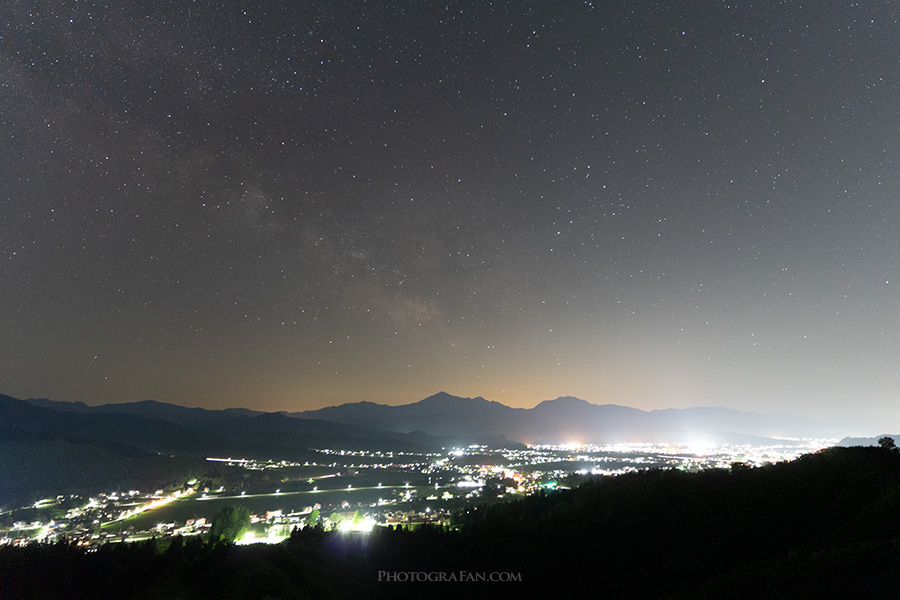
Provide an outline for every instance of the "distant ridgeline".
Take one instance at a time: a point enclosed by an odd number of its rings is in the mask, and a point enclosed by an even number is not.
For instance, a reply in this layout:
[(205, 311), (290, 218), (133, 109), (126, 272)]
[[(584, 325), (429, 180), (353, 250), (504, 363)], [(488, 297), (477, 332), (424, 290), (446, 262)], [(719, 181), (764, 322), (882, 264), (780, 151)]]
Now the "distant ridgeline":
[[(888, 444), (877, 447), (832, 448), (788, 462), (753, 469), (742, 467), (693, 473), (657, 470), (591, 480), (574, 489), (543, 493), (512, 502), (470, 509), (456, 517), (457, 531), (424, 526), (413, 531), (378, 528), (366, 536), (306, 528), (278, 546), (208, 545), (198, 538), (115, 545), (90, 554), (66, 544), (28, 548), (0, 548), (0, 597), (17, 599), (121, 597), (241, 598), (350, 597), (557, 597), (561, 585), (589, 581), (592, 595), (605, 598), (895, 598), (900, 559), (900, 452)], [(501, 581), (476, 584), (470, 581), (479, 576), (500, 575)]]
[(708, 444), (769, 444), (774, 436), (799, 438), (835, 435), (832, 428), (793, 416), (748, 413), (722, 408), (697, 408), (648, 412), (616, 405), (598, 406), (570, 396), (544, 402), (531, 409), (513, 408), (481, 398), (460, 398), (442, 392), (415, 403), (395, 407), (364, 402), (299, 413), (266, 413), (244, 409), (208, 410), (150, 401), (97, 406), (40, 399), (20, 400), (0, 395), (0, 506), (63, 493), (84, 493), (107, 487), (155, 489), (170, 480), (182, 478), (202, 467), (197, 460), (207, 456), (235, 456), (302, 460), (310, 456), (309, 448), (330, 448), (426, 452), (449, 446), (479, 444), (516, 449), (524, 443), (606, 443), (644, 441), (679, 442), (701, 435)]
[(319, 419), (402, 433), (421, 431), (433, 436), (494, 435), (518, 442), (533, 444), (667, 442), (687, 442), (699, 435), (712, 444), (745, 444), (764, 445), (776, 438), (835, 438), (848, 434), (844, 426), (811, 420), (787, 414), (750, 413), (719, 407), (701, 407), (645, 411), (613, 404), (598, 405), (573, 397), (563, 397), (542, 402), (530, 409), (514, 408), (482, 398), (461, 398), (442, 392), (415, 403), (393, 406), (365, 402), (351, 403), (310, 411), (284, 414), (309, 419)]

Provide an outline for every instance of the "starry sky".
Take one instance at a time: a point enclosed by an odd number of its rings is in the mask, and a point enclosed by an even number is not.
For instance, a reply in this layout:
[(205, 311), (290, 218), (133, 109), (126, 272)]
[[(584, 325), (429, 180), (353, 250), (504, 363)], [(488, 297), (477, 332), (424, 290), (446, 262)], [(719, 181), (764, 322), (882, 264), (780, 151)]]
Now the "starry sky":
[(441, 390), (525, 407), (562, 395), (641, 408), (712, 406), (853, 420), (883, 427), (900, 421), (900, 13), (895, 1), (501, 2), (24, 1), (6, 0), (0, 19), (0, 393), (98, 404), (151, 399), (193, 406), (301, 410), (361, 400), (393, 404), (411, 403)]

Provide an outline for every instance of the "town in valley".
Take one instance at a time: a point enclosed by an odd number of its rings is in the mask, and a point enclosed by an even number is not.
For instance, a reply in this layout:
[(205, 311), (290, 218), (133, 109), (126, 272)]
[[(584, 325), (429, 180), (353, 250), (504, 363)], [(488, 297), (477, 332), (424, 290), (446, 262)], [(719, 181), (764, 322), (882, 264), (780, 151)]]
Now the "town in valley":
[(3, 507), (0, 516), (0, 545), (25, 545), (36, 542), (51, 543), (63, 540), (93, 550), (105, 544), (208, 534), (216, 509), (230, 505), (245, 506), (251, 514), (251, 526), (236, 543), (279, 543), (296, 528), (315, 526), (360, 534), (381, 526), (414, 528), (427, 522), (453, 528), (455, 515), (486, 503), (510, 500), (531, 494), (572, 487), (589, 478), (612, 477), (647, 469), (675, 469), (689, 471), (750, 468), (790, 460), (830, 445), (834, 439), (780, 440), (768, 446), (737, 445), (706, 447), (701, 444), (534, 445), (509, 449), (475, 445), (427, 453), (317, 449), (314, 460), (295, 462), (274, 458), (265, 460), (236, 457), (207, 457), (207, 471), (157, 490), (108, 489), (86, 494), (62, 494), (45, 498), (23, 507)]

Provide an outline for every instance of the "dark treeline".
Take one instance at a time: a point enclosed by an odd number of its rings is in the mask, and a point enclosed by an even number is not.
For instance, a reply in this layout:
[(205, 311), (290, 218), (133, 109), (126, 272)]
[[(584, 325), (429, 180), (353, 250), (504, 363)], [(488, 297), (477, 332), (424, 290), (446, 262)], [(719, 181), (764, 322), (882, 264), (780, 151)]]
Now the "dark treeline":
[[(884, 447), (831, 449), (787, 463), (754, 469), (742, 468), (688, 474), (677, 471), (652, 471), (588, 481), (576, 489), (536, 495), (510, 503), (480, 506), (458, 516), (459, 530), (424, 527), (413, 531), (378, 528), (370, 534), (344, 534), (306, 527), (281, 545), (240, 547), (177, 538), (163, 551), (155, 542), (111, 545), (89, 554), (66, 544), (0, 549), (0, 598), (259, 598), (438, 597), (552, 597), (575, 582), (588, 582), (594, 595), (609, 598), (805, 598), (894, 597), (900, 576), (900, 452)], [(391, 573), (513, 573), (522, 581), (487, 583), (386, 581)]]

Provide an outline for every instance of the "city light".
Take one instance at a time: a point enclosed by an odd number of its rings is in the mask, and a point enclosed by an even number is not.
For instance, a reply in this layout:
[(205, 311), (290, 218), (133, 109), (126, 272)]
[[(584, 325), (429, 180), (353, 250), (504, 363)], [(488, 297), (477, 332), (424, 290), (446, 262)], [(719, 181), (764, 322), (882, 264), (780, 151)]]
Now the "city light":
[[(226, 467), (230, 483), (212, 489), (191, 478), (192, 486), (172, 484), (168, 493), (163, 490), (96, 493), (84, 499), (80, 505), (67, 508), (62, 518), (42, 521), (17, 521), (6, 531), (0, 531), (0, 544), (24, 544), (31, 540), (53, 541), (64, 535), (73, 542), (95, 548), (105, 542), (136, 541), (154, 536), (201, 535), (208, 531), (215, 508), (224, 500), (251, 507), (252, 527), (238, 544), (278, 543), (290, 535), (291, 530), (317, 524), (347, 532), (370, 532), (376, 525), (409, 526), (425, 523), (449, 524), (452, 510), (489, 501), (499, 501), (511, 494), (519, 496), (578, 485), (585, 478), (611, 477), (649, 469), (677, 469), (687, 471), (730, 469), (735, 462), (752, 467), (790, 460), (830, 445), (831, 440), (778, 440), (767, 445), (725, 445), (717, 447), (698, 437), (686, 443), (622, 443), (602, 445), (536, 445), (514, 449), (471, 446), (421, 454), (318, 449), (320, 460), (307, 460), (301, 463), (243, 458), (208, 459)], [(45, 498), (27, 508), (34, 510), (53, 508), (66, 497)], [(192, 507), (188, 519), (164, 515), (185, 513), (183, 508), (169, 514), (168, 507), (178, 500), (181, 507)], [(140, 524), (143, 530), (130, 526), (128, 535), (108, 526), (125, 522)], [(272, 471), (278, 471), (278, 487), (266, 485)], [(161, 517), (148, 523), (147, 513)], [(246, 479), (255, 472), (265, 479)], [(340, 514), (333, 524), (327, 515)]]

